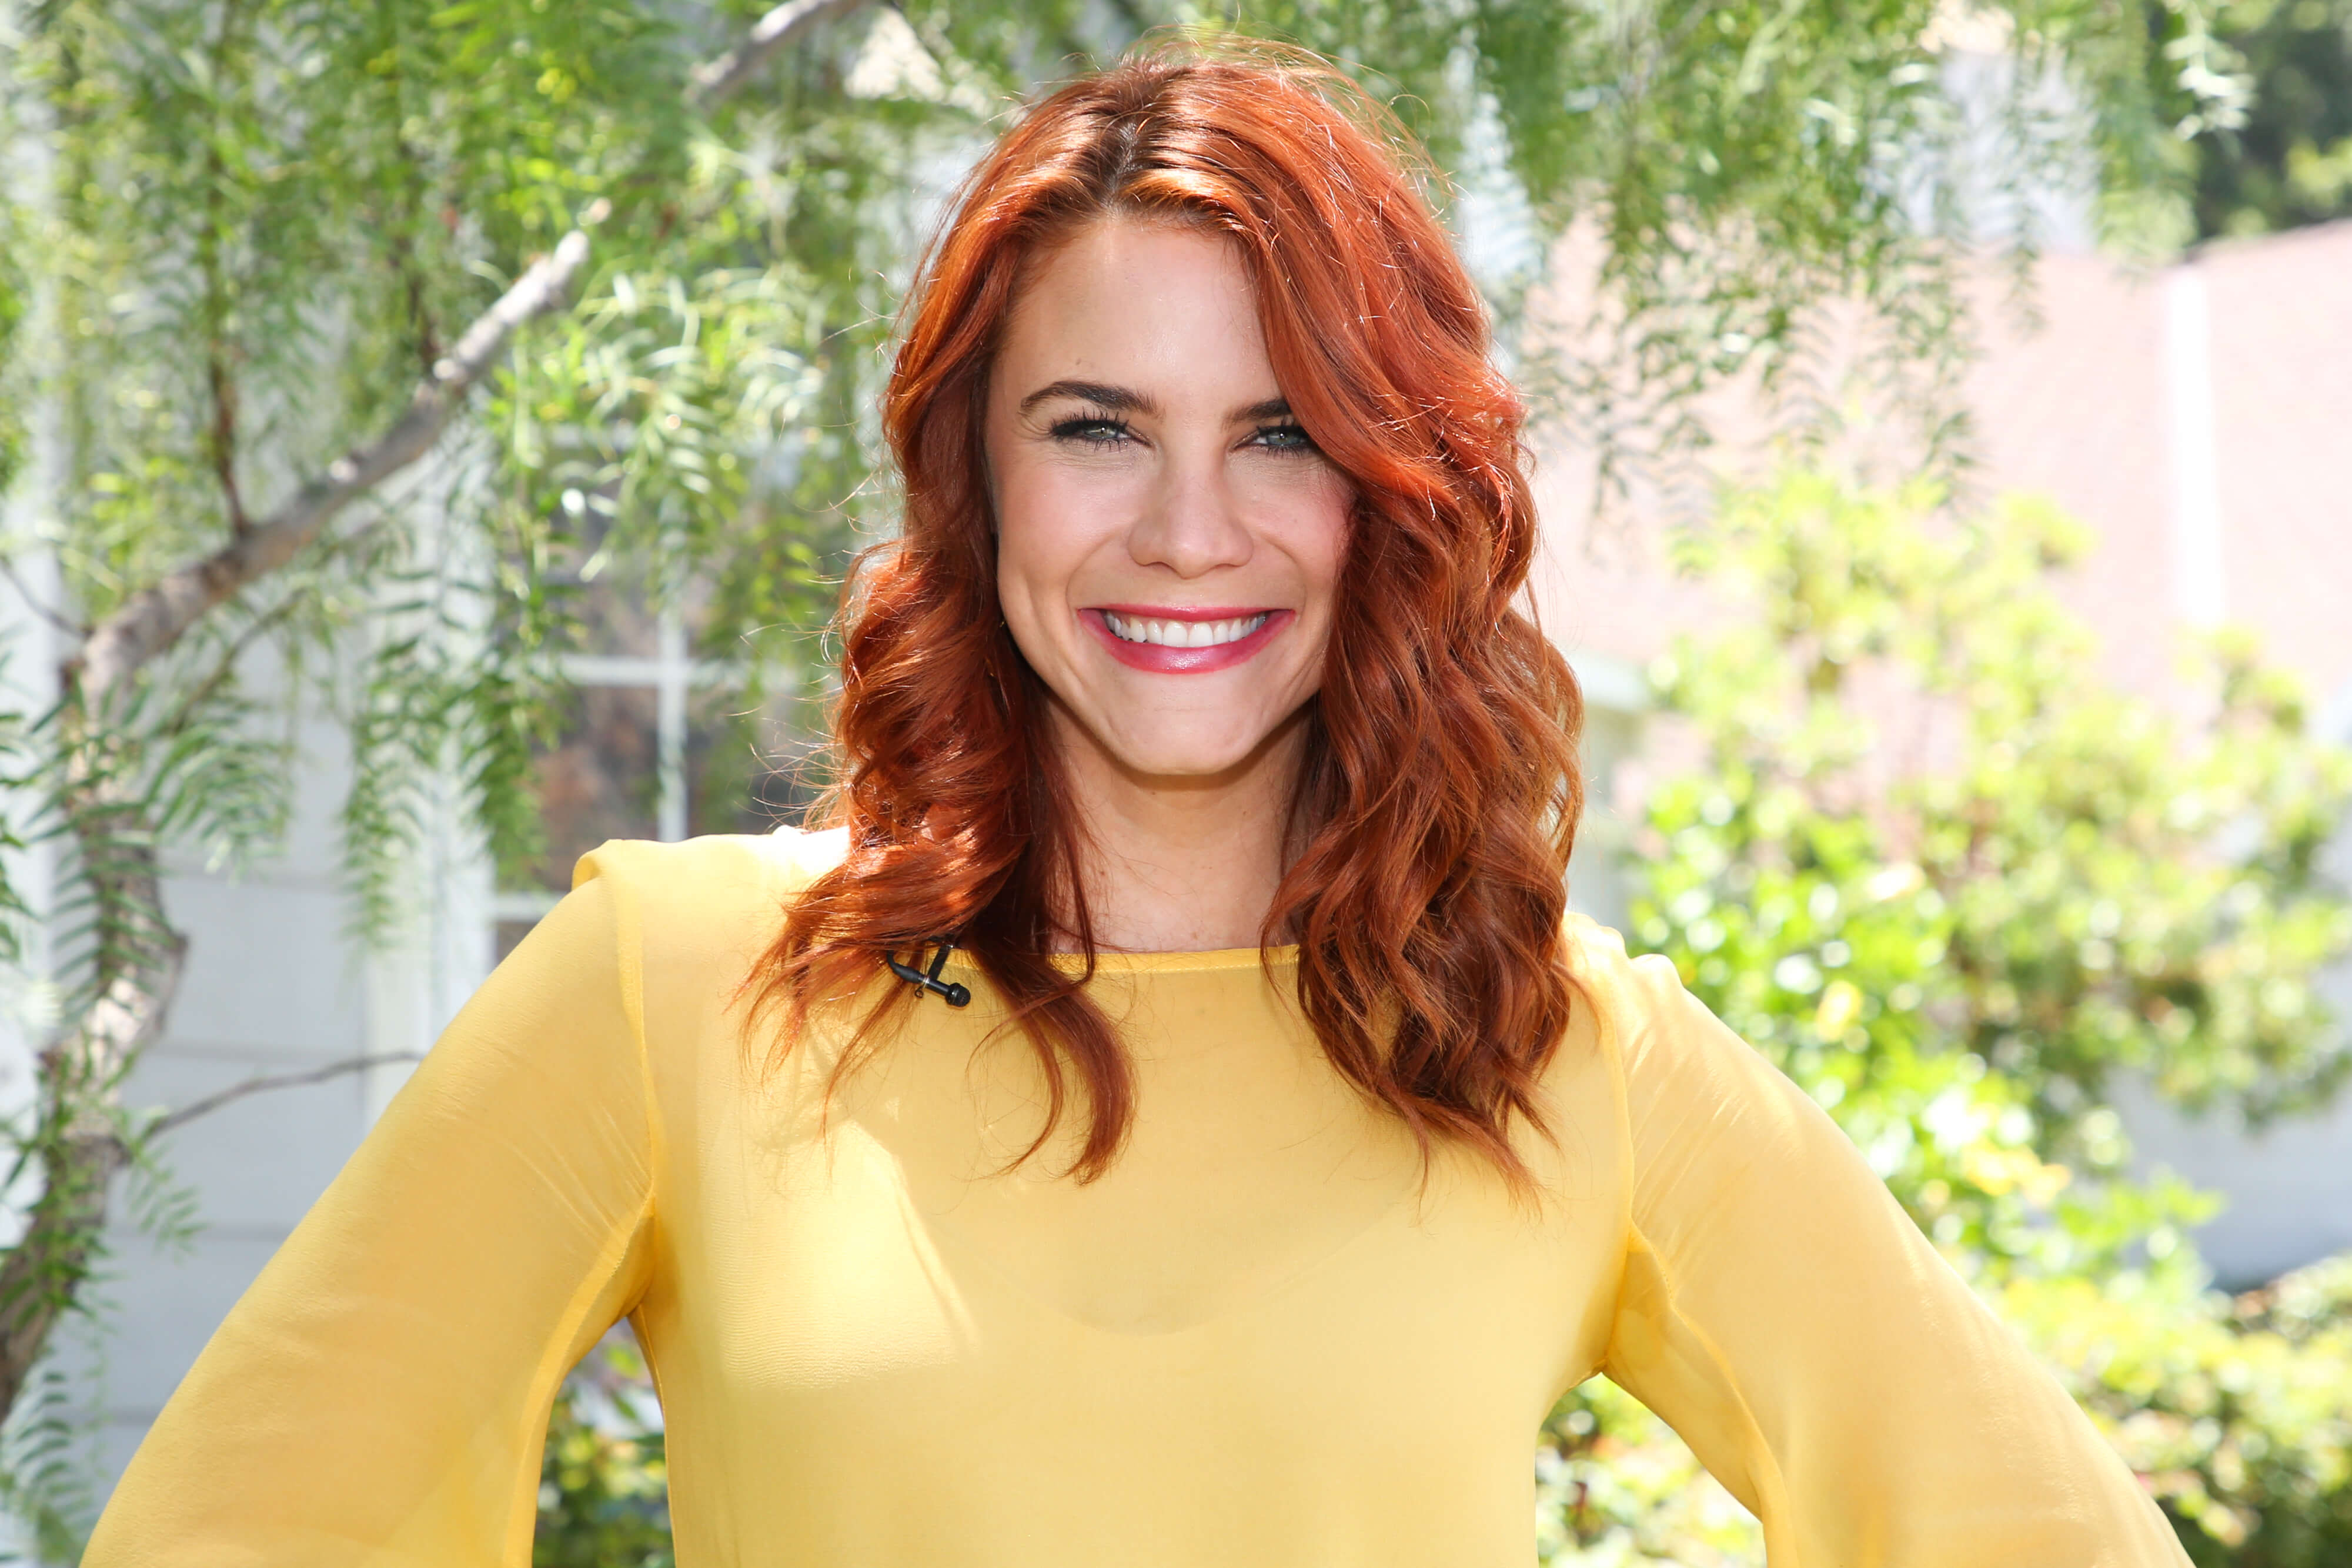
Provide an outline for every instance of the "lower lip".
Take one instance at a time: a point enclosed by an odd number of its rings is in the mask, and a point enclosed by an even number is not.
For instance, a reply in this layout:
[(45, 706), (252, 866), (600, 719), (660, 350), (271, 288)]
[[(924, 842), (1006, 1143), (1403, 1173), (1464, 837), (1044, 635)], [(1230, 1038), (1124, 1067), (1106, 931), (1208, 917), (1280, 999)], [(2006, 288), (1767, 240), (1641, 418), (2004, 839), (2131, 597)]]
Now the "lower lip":
[(1131, 668), (1149, 673), (1183, 674), (1213, 673), (1244, 664), (1263, 649), (1295, 616), (1295, 612), (1281, 609), (1268, 613), (1264, 623), (1248, 635), (1233, 642), (1213, 646), (1178, 648), (1122, 639), (1110, 631), (1102, 610), (1086, 610), (1079, 615), (1115, 659)]

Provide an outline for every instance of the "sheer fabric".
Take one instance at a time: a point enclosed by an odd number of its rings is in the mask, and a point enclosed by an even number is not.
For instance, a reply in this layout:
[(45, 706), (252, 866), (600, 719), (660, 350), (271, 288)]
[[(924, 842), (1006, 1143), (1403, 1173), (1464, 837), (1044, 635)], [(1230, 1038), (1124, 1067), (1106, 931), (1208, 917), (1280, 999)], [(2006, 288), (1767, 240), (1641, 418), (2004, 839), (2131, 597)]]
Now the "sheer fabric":
[(1545, 1189), (1539, 1207), (1515, 1207), (1486, 1165), (1442, 1149), (1424, 1191), (1410, 1137), (1341, 1083), (1255, 951), (1107, 957), (1093, 985), (1133, 1046), (1141, 1088), (1133, 1141), (1105, 1180), (1078, 1188), (1052, 1158), (1003, 1171), (1041, 1124), (1042, 1079), (983, 986), (965, 1010), (929, 1000), (825, 1112), (821, 1088), (840, 1037), (821, 1028), (772, 1080), (744, 1039), (737, 989), (792, 891), (840, 850), (835, 838), (784, 834), (607, 846), (583, 862), (574, 893), (499, 967), (206, 1349), (125, 1474), (85, 1559), (88, 1568), (519, 1568), (529, 1562), (543, 1426), (564, 1371), (618, 1317), (630, 1317), (654, 1366), (667, 1418), (674, 1527), (681, 1568), (1525, 1568), (1533, 1562), (1531, 1439), (1560, 1393), (1601, 1371), (1661, 1412), (1764, 1525), (1771, 1568), (2119, 1568), (2186, 1563), (2160, 1514), (2071, 1402), (1932, 1251), (1832, 1123), (1684, 991), (1663, 960), (1629, 960), (1613, 933), (1574, 920), (1568, 946), (1585, 998), (1547, 1081), (1558, 1145), (1523, 1140)]

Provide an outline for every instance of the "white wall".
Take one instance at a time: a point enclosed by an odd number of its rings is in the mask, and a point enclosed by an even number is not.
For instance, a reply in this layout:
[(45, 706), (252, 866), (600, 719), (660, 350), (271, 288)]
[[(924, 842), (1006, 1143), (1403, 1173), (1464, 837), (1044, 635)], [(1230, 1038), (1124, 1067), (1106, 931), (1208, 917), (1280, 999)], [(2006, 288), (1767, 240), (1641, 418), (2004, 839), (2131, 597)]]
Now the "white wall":
[(2195, 1234), (2200, 1252), (2224, 1288), (2242, 1289), (2330, 1254), (2352, 1249), (2352, 1098), (2339, 1097), (2331, 1108), (2250, 1133), (2232, 1113), (2191, 1117), (2158, 1100), (2140, 1084), (2126, 1083), (2116, 1097), (2142, 1169), (2169, 1168), (2197, 1186), (2224, 1197), (2224, 1209)]
[[(2221, 1285), (2241, 1289), (2330, 1254), (2352, 1249), (2352, 1087), (2327, 1106), (2253, 1131), (2228, 1111), (2190, 1117), (2158, 1100), (2141, 1084), (2126, 1083), (2117, 1099), (2142, 1169), (2168, 1168), (2226, 1200), (2224, 1209), (2197, 1233), (2198, 1245)], [(2352, 1029), (2352, 962), (2326, 976), (2321, 989), (2339, 1032)], [(2352, 745), (2352, 685), (2322, 709), (2317, 733)], [(2325, 865), (2339, 887), (2352, 887), (2352, 826), (2333, 842)]]
[[(488, 868), (453, 834), (416, 866), (417, 929), (399, 951), (371, 955), (348, 933), (352, 907), (337, 882), (334, 818), (346, 781), (342, 732), (317, 720), (303, 727), (296, 823), (283, 853), (233, 877), (180, 864), (164, 884), (167, 912), (190, 942), (188, 969), (166, 1033), (126, 1085), (127, 1103), (173, 1108), (257, 1076), (289, 1074), (366, 1057), (421, 1052), (488, 969)], [(99, 1392), (99, 1467), (110, 1482), (218, 1322), (343, 1164), (409, 1068), (403, 1064), (248, 1095), (187, 1124), (161, 1141), (163, 1164), (193, 1192), (201, 1229), (185, 1249), (162, 1250), (131, 1227), (117, 1203), (104, 1334), (79, 1356)]]
[(1633, 824), (1621, 818), (1615, 800), (1614, 782), (1617, 768), (1633, 757), (1640, 742), (1642, 716), (1648, 703), (1646, 684), (1639, 672), (1622, 659), (1571, 649), (1566, 654), (1580, 681), (1585, 701), (1581, 758), (1586, 802), (1570, 869), (1570, 907), (1621, 932), (1628, 922), (1628, 892), (1622, 862)]

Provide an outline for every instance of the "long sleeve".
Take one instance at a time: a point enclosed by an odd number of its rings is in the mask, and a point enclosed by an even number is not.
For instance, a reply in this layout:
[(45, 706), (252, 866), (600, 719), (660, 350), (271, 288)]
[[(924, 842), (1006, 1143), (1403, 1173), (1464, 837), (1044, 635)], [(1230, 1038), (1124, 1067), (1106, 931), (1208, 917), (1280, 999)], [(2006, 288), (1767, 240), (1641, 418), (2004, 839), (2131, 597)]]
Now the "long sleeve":
[(1617, 1053), (1632, 1162), (1629, 1259), (1603, 1371), (1675, 1427), (1714, 1475), (1763, 1521), (1770, 1568), (2184, 1568), (2188, 1562), (2158, 1509), (2068, 1396), (1933, 1250), (1843, 1134), (1810, 1100), (1684, 990), (1665, 959), (1627, 961), (1612, 933), (1581, 937), (1605, 1047)]
[(529, 1563), (541, 1444), (551, 1400), (566, 1371), (644, 1290), (652, 1209), (652, 1125), (638, 1007), (635, 916), (626, 889), (592, 879), (546, 917), (468, 1003), (334, 1182), (229, 1315), (153, 1426), (116, 1490), (84, 1559), (87, 1568), (484, 1568)]

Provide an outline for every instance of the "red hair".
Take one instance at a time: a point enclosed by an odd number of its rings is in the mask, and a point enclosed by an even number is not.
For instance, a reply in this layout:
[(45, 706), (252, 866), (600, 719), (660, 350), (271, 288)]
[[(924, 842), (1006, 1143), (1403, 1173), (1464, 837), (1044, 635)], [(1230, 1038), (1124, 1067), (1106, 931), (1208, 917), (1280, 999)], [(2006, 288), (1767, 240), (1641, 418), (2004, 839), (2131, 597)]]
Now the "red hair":
[[(1528, 569), (1536, 523), (1521, 464), (1521, 404), (1489, 361), (1486, 320), (1475, 291), (1408, 172), (1409, 141), (1349, 80), (1309, 56), (1163, 43), (1061, 88), (1029, 110), (971, 175), (925, 264), (884, 402), (884, 428), (905, 486), (902, 533), (861, 559), (844, 602), (835, 788), (812, 821), (847, 829), (847, 857), (799, 894), (749, 984), (789, 1016), (770, 1063), (781, 1062), (815, 1005), (862, 991), (889, 956), (952, 934), (1001, 994), (1040, 1057), (1050, 1096), (1042, 1148), (1064, 1113), (1070, 1072), (1084, 1085), (1092, 1118), (1071, 1174), (1089, 1181), (1108, 1168), (1133, 1118), (1133, 1075), (1114, 1028), (1086, 993), (1097, 954), (1080, 889), (1075, 817), (1045, 727), (1045, 696), (999, 613), (981, 429), (990, 365), (1029, 257), (1112, 215), (1186, 224), (1228, 237), (1247, 267), (1273, 367), (1295, 416), (1358, 495), (1294, 810), (1296, 849), (1260, 934), (1264, 946), (1295, 941), (1302, 1010), (1335, 1069), (1407, 1123), (1427, 1158), (1433, 1134), (1483, 1151), (1519, 1189), (1528, 1175), (1507, 1137), (1515, 1113), (1542, 1131), (1535, 1084), (1567, 1025), (1572, 988), (1559, 950), (1566, 869), (1582, 796), (1574, 751), (1581, 701), (1568, 666), (1515, 602)], [(888, 986), (833, 1072), (836, 1085), (912, 990)], [(1051, 958), (1058, 932), (1085, 956), (1077, 973)]]

